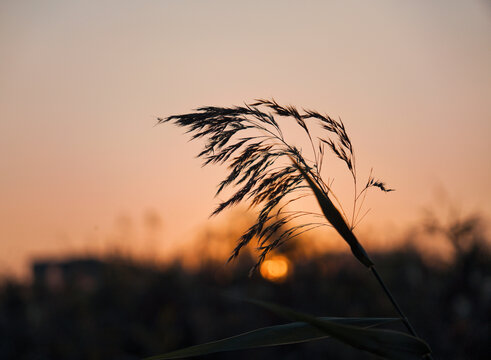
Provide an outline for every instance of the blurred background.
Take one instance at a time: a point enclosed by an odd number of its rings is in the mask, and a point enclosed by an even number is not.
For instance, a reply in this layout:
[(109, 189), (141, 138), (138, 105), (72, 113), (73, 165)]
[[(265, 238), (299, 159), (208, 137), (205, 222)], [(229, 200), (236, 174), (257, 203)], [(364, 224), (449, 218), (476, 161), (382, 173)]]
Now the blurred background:
[[(0, 289), (0, 356), (6, 359), (136, 359), (227, 337), (262, 327), (285, 323), (284, 319), (237, 299), (251, 298), (274, 302), (318, 316), (375, 317), (396, 316), (391, 305), (370, 273), (348, 253), (317, 251), (314, 239), (307, 236), (290, 241), (267, 259), (251, 278), (247, 274), (258, 258), (253, 249), (246, 249), (236, 262), (225, 264), (226, 258), (233, 248), (242, 228), (230, 225), (229, 227), (211, 228), (195, 241), (193, 249), (201, 257), (184, 256), (164, 265), (153, 258), (137, 258), (118, 253), (102, 257), (88, 256), (68, 256), (60, 260), (39, 259), (31, 264), (32, 280), (27, 283), (5, 278)], [(387, 252), (375, 252), (373, 258), (388, 285), (420, 335), (431, 345), (436, 357), (444, 359), (487, 359), (490, 353), (491, 287), (491, 256), (489, 238), (484, 237), (483, 219), (476, 215), (467, 215), (446, 224), (429, 217), (400, 240), (403, 246)], [(307, 356), (311, 358), (372, 359), (376, 357), (348, 347), (331, 339), (308, 343), (207, 355), (202, 359), (296, 359)], [(446, 257), (427, 256), (413, 245), (416, 240), (438, 242), (450, 248)], [(388, 328), (404, 331), (402, 324), (396, 323)], [(240, 223), (242, 219), (229, 218), (231, 224)]]
[[(366, 210), (372, 209), (355, 230), (370, 253), (375, 253), (383, 274), (415, 326), (441, 359), (477, 359), (489, 354), (491, 286), (488, 225), (491, 212), (491, 142), (491, 71), (491, 6), (487, 0), (459, 1), (251, 1), (241, 4), (224, 1), (4, 1), (0, 1), (0, 277), (0, 357), (22, 359), (137, 358), (283, 321), (248, 305), (229, 301), (223, 293), (274, 301), (321, 316), (387, 316), (393, 313), (367, 272), (351, 258), (343, 241), (330, 232), (311, 232), (280, 249), (251, 279), (246, 275), (256, 256), (252, 248), (233, 264), (224, 264), (238, 236), (253, 220), (253, 213), (241, 208), (217, 218), (207, 219), (219, 200), (213, 197), (225, 168), (203, 167), (196, 157), (203, 143), (189, 143), (181, 128), (155, 126), (157, 117), (188, 112), (202, 105), (229, 106), (266, 98), (343, 118), (354, 145), (362, 182), (373, 167), (375, 175), (397, 191), (387, 194), (369, 193)], [(207, 358), (298, 356), (358, 358), (364, 355), (329, 340), (316, 343), (219, 355)], [(341, 202), (352, 202), (353, 190), (348, 175), (333, 157), (325, 164)]]

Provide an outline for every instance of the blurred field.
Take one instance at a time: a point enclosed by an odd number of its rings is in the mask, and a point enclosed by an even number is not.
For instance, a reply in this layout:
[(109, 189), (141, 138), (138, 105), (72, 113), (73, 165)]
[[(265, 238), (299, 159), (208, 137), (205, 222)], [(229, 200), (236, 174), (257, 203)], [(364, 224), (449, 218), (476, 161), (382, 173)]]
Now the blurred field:
[[(67, 259), (63, 261), (44, 261), (33, 264), (33, 281), (28, 284), (5, 279), (0, 290), (0, 359), (136, 359), (199, 343), (229, 336), (256, 328), (285, 322), (273, 315), (251, 305), (229, 298), (254, 298), (272, 301), (320, 316), (394, 316), (392, 308), (369, 273), (350, 256), (321, 254), (304, 258), (295, 258), (299, 241), (282, 248), (282, 256), (291, 259), (289, 273), (283, 281), (267, 281), (258, 272), (250, 279), (246, 275), (254, 261), (249, 253), (244, 253), (238, 262), (227, 266), (220, 260), (205, 257), (191, 270), (178, 261), (164, 267), (120, 257)], [(459, 231), (446, 233), (446, 240), (454, 247), (455, 255), (451, 262), (435, 262), (422, 257), (416, 250), (409, 248), (373, 256), (390, 287), (422, 337), (428, 341), (437, 359), (487, 359), (491, 351), (491, 258), (487, 241), (475, 225), (464, 229), (462, 225), (453, 227)], [(297, 359), (304, 357), (311, 359), (371, 359), (376, 357), (349, 348), (331, 339), (304, 344), (209, 355), (203, 359)]]

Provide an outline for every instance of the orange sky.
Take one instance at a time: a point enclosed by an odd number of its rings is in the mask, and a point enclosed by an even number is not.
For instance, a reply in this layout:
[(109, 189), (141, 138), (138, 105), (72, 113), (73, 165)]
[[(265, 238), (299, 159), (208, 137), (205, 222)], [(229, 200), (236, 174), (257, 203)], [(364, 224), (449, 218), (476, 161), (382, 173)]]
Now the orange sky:
[[(240, 3), (227, 1), (1, 1), (0, 5), (0, 273), (19, 271), (32, 256), (124, 246), (142, 247), (149, 238), (156, 238), (158, 252), (166, 254), (204, 225), (217, 200), (212, 198), (223, 171), (216, 167), (202, 168), (194, 157), (201, 144), (188, 142), (181, 129), (165, 126), (154, 127), (156, 117), (185, 112), (201, 105), (232, 105), (262, 97), (273, 97), (280, 103), (315, 109), (343, 119), (353, 139), (360, 173), (366, 174), (372, 165), (376, 174), (398, 190), (391, 194), (372, 193), (368, 199), (372, 211), (363, 226), (393, 231), (418, 218), (423, 207), (433, 204), (436, 189), (444, 189), (462, 208), (491, 214), (491, 142), (491, 8), (486, 1), (249, 1)], [(340, 174), (336, 181), (342, 193), (348, 191)], [(160, 218), (151, 230), (145, 223), (152, 216)]]

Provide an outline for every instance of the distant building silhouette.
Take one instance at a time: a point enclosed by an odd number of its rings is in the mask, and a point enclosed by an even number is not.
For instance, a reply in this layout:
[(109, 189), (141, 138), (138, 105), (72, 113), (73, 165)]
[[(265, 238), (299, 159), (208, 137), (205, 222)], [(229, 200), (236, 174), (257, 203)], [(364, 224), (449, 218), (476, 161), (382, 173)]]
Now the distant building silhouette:
[(80, 290), (87, 291), (92, 291), (99, 285), (102, 280), (104, 274), (108, 267), (108, 263), (92, 258), (73, 259), (62, 261), (56, 261), (52, 260), (35, 262), (32, 267), (34, 284), (38, 286), (44, 287), (52, 291), (59, 291), (68, 287), (74, 287)]

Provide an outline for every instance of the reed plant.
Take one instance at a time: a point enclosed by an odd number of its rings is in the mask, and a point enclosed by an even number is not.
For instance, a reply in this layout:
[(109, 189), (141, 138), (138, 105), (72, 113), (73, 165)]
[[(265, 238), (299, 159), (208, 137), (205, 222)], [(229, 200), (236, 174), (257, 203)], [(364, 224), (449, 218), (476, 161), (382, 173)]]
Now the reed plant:
[[(289, 324), (259, 329), (233, 337), (156, 356), (150, 359), (169, 359), (200, 355), (216, 352), (309, 341), (330, 336), (347, 344), (389, 359), (411, 359), (432, 358), (429, 346), (419, 337), (379, 274), (374, 263), (358, 240), (353, 230), (365, 214), (362, 209), (367, 192), (373, 188), (386, 192), (393, 191), (385, 183), (377, 179), (370, 173), (366, 182), (360, 183), (357, 172), (354, 148), (343, 122), (312, 110), (299, 110), (293, 106), (282, 106), (274, 100), (261, 99), (252, 103), (233, 107), (202, 107), (191, 113), (159, 118), (158, 123), (171, 123), (184, 128), (191, 134), (191, 139), (205, 139), (204, 149), (197, 155), (204, 160), (204, 164), (227, 164), (228, 174), (218, 187), (217, 196), (229, 187), (234, 189), (231, 195), (219, 204), (212, 214), (216, 215), (228, 208), (244, 202), (257, 210), (257, 219), (238, 240), (229, 260), (235, 259), (246, 245), (255, 240), (259, 254), (256, 265), (250, 270), (252, 274), (271, 252), (287, 241), (317, 227), (328, 226), (333, 228), (347, 244), (355, 258), (373, 274), (397, 313), (397, 318), (319, 318), (277, 305), (257, 300), (246, 300), (296, 322)], [(344, 163), (352, 178), (354, 189), (353, 201), (350, 212), (346, 211), (333, 189), (332, 180), (325, 180), (323, 168), (324, 157), (329, 152)], [(305, 151), (290, 142), (284, 132), (285, 121), (295, 124), (305, 136), (309, 150)], [(294, 203), (308, 196), (314, 196), (321, 212), (290, 210)], [(384, 329), (372, 328), (393, 321), (401, 321), (409, 333)]]

